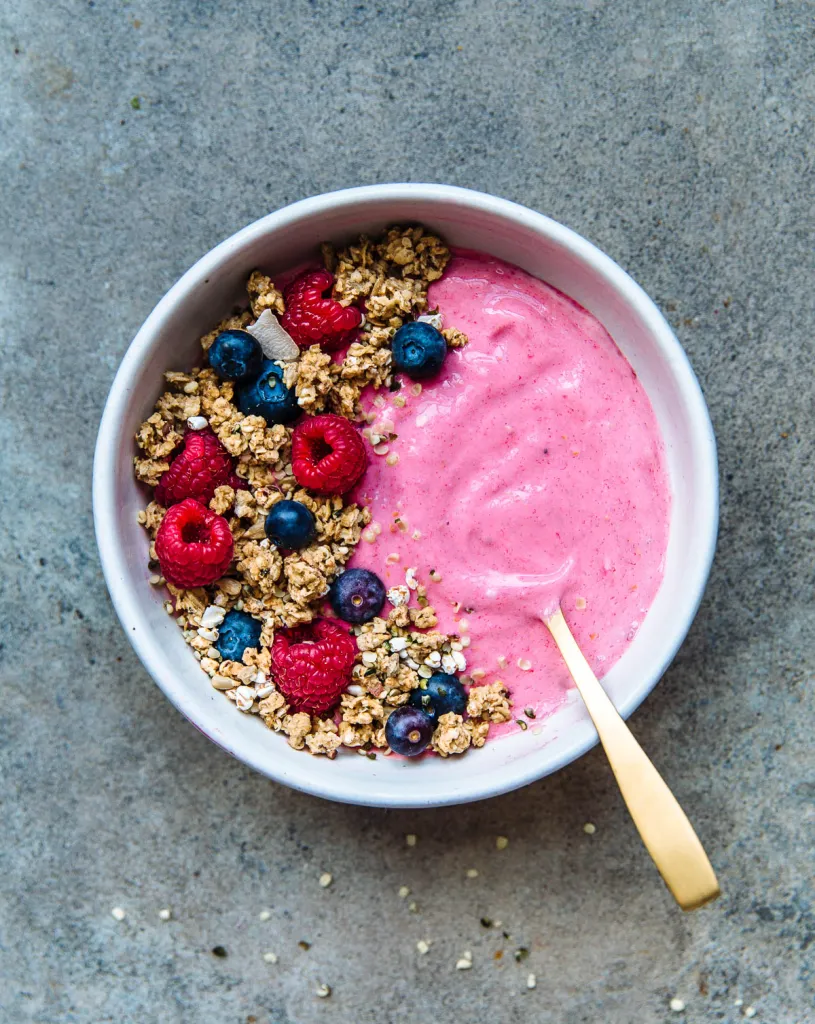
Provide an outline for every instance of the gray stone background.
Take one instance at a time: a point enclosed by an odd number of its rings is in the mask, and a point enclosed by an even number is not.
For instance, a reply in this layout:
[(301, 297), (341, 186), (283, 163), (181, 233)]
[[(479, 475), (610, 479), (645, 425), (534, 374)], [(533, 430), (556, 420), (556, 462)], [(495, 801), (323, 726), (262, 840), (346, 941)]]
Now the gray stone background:
[[(4, 1022), (224, 1022), (230, 1024), (553, 1022), (560, 1024), (742, 1020), (789, 1024), (813, 1021), (813, 537), (813, 5), (800, 2), (414, 0), (406, 4), (343, 0), (19, 1), (2, 9), (2, 510), (2, 827), (0, 875), (0, 1019)], [(720, 902), (689, 917), (675, 908), (639, 844), (598, 750), (541, 784), (484, 804), (437, 812), (388, 812), (331, 805), (270, 784), (216, 750), (171, 708), (132, 654), (108, 602), (93, 538), (89, 483), (96, 424), (118, 361), (143, 319), (181, 272), (218, 241), (253, 219), (296, 198), (344, 186), (391, 180), (444, 181), (494, 192), (546, 212), (588, 236), (626, 267), (667, 312), (691, 357), (708, 397), (720, 444), (723, 491), (720, 548), (708, 593), (686, 646), (632, 724), (699, 828), (724, 885)], [(453, 969), (465, 948), (474, 954), (471, 972)], [(322, 981), (333, 987), (328, 1000), (313, 994)], [(417, 914), (397, 894), (409, 885)]]

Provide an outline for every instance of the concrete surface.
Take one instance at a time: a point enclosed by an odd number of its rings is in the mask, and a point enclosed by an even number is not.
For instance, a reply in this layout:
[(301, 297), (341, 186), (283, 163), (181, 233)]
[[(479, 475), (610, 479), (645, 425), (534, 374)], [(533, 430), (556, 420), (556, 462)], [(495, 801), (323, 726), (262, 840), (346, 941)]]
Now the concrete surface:
[[(3, 173), (2, 446), (3, 623), (0, 1019), (4, 1022), (212, 1022), (234, 1024), (525, 1022), (736, 1022), (752, 1005), (759, 1023), (798, 1024), (813, 1020), (813, 564), (812, 5), (798, 2), (416, 0), (408, 4), (290, 0), (18, 3), (1, 12)], [(723, 487), (721, 544), (710, 587), (687, 645), (633, 724), (697, 825), (724, 883), (723, 899), (691, 917), (676, 911), (638, 844), (599, 752), (529, 789), (485, 804), (436, 813), (391, 813), (332, 806), (273, 785), (225, 757), (173, 711), (131, 653), (104, 591), (92, 531), (89, 482), (96, 423), (117, 363), (139, 325), (172, 281), (206, 249), (250, 220), (298, 197), (352, 184), (401, 179), (445, 181), (492, 191), (544, 211), (590, 237), (631, 271), (674, 321), (707, 393), (719, 438)], [(473, 952), (472, 971), (453, 969), (465, 948)], [(334, 989), (327, 1000), (313, 994), (322, 981)], [(397, 893), (409, 885), (418, 913)]]

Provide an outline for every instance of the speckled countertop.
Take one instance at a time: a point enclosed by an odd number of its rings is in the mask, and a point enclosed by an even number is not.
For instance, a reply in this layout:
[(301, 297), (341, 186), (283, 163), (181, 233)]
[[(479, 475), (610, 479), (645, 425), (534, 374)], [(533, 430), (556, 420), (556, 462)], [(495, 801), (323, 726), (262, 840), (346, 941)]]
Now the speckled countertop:
[[(740, 1021), (800, 1024), (813, 1019), (813, 601), (812, 8), (807, 3), (557, 0), (547, 3), (422, 0), (406, 5), (295, 0), (217, 4), (186, 0), (20, 2), (0, 16), (4, 204), (2, 260), (2, 638), (0, 909), (0, 1020), (11, 1023), (162, 1022), (237, 1024), (536, 1022), (566, 1024)], [(174, 712), (131, 653), (105, 594), (92, 532), (89, 483), (95, 428), (114, 370), (132, 335), (166, 289), (199, 255), (243, 224), (295, 198), (352, 184), (398, 179), (444, 181), (491, 191), (544, 211), (588, 236), (626, 267), (666, 311), (691, 357), (708, 398), (720, 444), (723, 491), (720, 547), (709, 589), (689, 641), (632, 724), (698, 826), (725, 886), (719, 903), (690, 917), (677, 913), (637, 840), (598, 751), (554, 777), (490, 803), (436, 812), (383, 812), (333, 806), (275, 786), (227, 758)], [(455, 969), (466, 950), (473, 968)]]

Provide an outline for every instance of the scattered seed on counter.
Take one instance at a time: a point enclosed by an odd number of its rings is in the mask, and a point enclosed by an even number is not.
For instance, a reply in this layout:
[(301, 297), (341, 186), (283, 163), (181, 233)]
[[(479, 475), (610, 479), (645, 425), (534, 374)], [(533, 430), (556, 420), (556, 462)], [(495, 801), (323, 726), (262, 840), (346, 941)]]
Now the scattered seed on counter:
[(407, 847), (414, 847), (417, 845), (417, 841), (418, 837), (414, 834), (407, 834), (405, 837)]
[(126, 916), (126, 911), (122, 908), (117, 906), (112, 908), (111, 913), (112, 916), (115, 920), (120, 922), (124, 920)]
[(509, 839), (505, 836), (498, 836), (496, 839), (496, 848), (499, 850), (503, 850), (507, 848), (509, 844)]
[(317, 986), (315, 993), (318, 998), (327, 998), (331, 996), (332, 992), (331, 988), (328, 984), (322, 983)]
[(670, 1001), (670, 1008), (673, 1012), (680, 1013), (685, 1010), (685, 1003), (682, 999), (674, 997)]
[(172, 913), (170, 908), (163, 908), (158, 911), (158, 916), (161, 921), (168, 921), (172, 918)]
[(263, 954), (263, 960), (267, 963), (272, 964), (276, 964), (278, 961), (278, 957), (273, 951), (268, 951)]
[(217, 945), (210, 950), (214, 956), (218, 958), (226, 958), (228, 954), (227, 950), (222, 945)]
[(261, 922), (266, 922), (271, 918), (272, 914), (268, 909), (264, 909), (259, 913), (258, 917)]
[(319, 881), (319, 885), (323, 888), (327, 888), (333, 883), (333, 877), (329, 872), (325, 872), (320, 875)]
[(466, 876), (469, 880), (475, 878), (479, 876), (478, 870), (474, 868), (471, 868), (466, 870)]
[(467, 970), (472, 969), (473, 965), (472, 952), (468, 950), (464, 952), (455, 964), (456, 970)]
[(596, 827), (593, 823), (589, 822), (583, 825), (583, 830), (585, 834), (592, 835), (596, 833)]
[(430, 946), (430, 941), (420, 940), (416, 943), (416, 947), (419, 953), (423, 955), (428, 953)]
[(527, 989), (531, 990), (535, 989), (537, 984), (536, 975), (533, 973), (529, 973), (527, 977), (526, 984)]
[(399, 898), (406, 899), (410, 894), (411, 890), (406, 886), (401, 886), (398, 891)]

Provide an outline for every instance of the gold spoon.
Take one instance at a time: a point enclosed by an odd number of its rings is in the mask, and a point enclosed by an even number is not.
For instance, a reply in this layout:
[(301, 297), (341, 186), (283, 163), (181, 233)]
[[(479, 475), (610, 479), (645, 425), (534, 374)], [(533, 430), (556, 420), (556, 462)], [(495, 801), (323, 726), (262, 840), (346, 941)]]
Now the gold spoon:
[(559, 607), (556, 612), (544, 620), (571, 674), (596, 728), (625, 802), (646, 847), (673, 896), (684, 911), (693, 910), (717, 898), (721, 891), (709, 860), (691, 824), (674, 796), (624, 722), (587, 662)]

